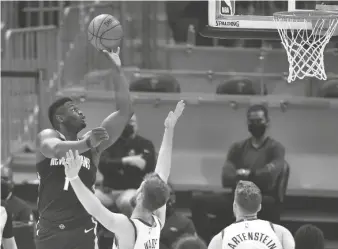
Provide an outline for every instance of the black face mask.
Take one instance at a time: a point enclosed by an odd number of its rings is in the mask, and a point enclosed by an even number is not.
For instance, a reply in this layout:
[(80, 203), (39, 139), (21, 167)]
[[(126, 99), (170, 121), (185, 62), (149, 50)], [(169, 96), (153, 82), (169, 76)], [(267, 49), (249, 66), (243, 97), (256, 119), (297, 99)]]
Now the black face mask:
[(249, 132), (251, 133), (254, 138), (258, 139), (262, 138), (262, 137), (265, 133), (267, 126), (264, 124), (249, 124), (248, 127)]
[(2, 182), (1, 185), (1, 199), (3, 199), (3, 200), (7, 198), (12, 191), (12, 187), (11, 184), (6, 183)]
[(121, 136), (124, 138), (128, 138), (132, 136), (134, 133), (134, 127), (132, 125), (128, 124), (127, 124), (123, 131)]

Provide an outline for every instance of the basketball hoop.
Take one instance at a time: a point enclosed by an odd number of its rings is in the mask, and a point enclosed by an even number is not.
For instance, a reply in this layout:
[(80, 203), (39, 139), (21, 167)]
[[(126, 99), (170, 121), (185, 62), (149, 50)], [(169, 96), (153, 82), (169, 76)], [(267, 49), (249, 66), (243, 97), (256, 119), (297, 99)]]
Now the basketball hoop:
[(330, 39), (334, 33), (338, 23), (338, 12), (329, 11), (309, 10), (299, 10), (297, 11), (275, 12), (273, 18), (275, 22), (284, 47), (286, 50), (289, 63), (289, 69), (288, 82), (290, 83), (297, 78), (302, 79), (306, 77), (315, 77), (321, 80), (326, 80), (327, 78), (324, 65), (324, 50)]

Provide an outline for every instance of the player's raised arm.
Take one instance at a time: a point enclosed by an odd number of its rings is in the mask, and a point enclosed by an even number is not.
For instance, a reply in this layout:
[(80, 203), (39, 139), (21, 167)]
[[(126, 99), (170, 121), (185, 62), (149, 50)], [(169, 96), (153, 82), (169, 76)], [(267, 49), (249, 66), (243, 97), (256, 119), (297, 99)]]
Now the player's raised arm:
[(109, 136), (109, 139), (101, 143), (98, 147), (98, 151), (102, 152), (107, 148), (111, 146), (120, 136), (124, 128), (132, 116), (133, 114), (132, 102), (130, 97), (129, 88), (129, 84), (126, 79), (121, 67), (121, 61), (119, 57), (120, 48), (118, 48), (116, 53), (114, 52), (103, 51), (107, 56), (113, 63), (113, 82), (114, 86), (115, 94), (116, 107), (117, 111), (111, 114), (106, 118), (102, 122), (101, 126), (105, 128)]
[(77, 197), (87, 212), (100, 222), (104, 226), (109, 230), (119, 235), (123, 232), (134, 231), (134, 227), (129, 220), (125, 215), (111, 212), (106, 208), (102, 205), (98, 198), (86, 187), (78, 176), (79, 171), (82, 166), (82, 162), (83, 158), (79, 156), (79, 152), (75, 150), (75, 156), (71, 149), (67, 154), (65, 166), (65, 174), (68, 179), (71, 183), (71, 185)]
[[(178, 103), (174, 112), (170, 112), (167, 117), (164, 124), (165, 125), (165, 129), (157, 161), (155, 169), (155, 173), (157, 173), (161, 179), (167, 183), (170, 173), (171, 167), (172, 151), (174, 131), (175, 126), (178, 119), (181, 115), (185, 107), (185, 104), (181, 99)], [(158, 209), (155, 213), (160, 220), (163, 228), (165, 222), (166, 204), (162, 208)]]
[(60, 134), (56, 131), (52, 129), (46, 129), (42, 131), (38, 134), (37, 141), (38, 146), (41, 153), (44, 157), (49, 158), (61, 158), (66, 156), (66, 154), (70, 149), (79, 151), (80, 154), (86, 151), (99, 145), (102, 141), (107, 140), (109, 136), (104, 128), (98, 127), (89, 132), (85, 139), (77, 141), (62, 141), (60, 138)]
[(157, 161), (155, 169), (155, 172), (160, 176), (163, 181), (167, 182), (170, 174), (171, 166), (172, 151), (174, 131), (175, 126), (185, 107), (185, 103), (181, 99), (177, 104), (176, 108), (174, 112), (170, 111), (164, 123), (165, 127), (165, 129), (161, 145), (159, 152)]

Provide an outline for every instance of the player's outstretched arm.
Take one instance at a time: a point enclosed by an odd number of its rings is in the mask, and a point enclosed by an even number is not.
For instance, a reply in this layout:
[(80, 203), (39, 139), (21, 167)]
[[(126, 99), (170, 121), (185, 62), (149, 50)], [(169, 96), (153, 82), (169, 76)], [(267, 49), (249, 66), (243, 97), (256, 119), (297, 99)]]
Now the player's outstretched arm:
[(115, 97), (116, 107), (117, 111), (111, 114), (106, 118), (102, 122), (101, 126), (105, 128), (109, 136), (108, 140), (102, 142), (97, 148), (100, 153), (112, 145), (120, 136), (126, 125), (132, 116), (133, 112), (132, 103), (129, 91), (129, 84), (126, 79), (121, 67), (121, 62), (119, 56), (120, 48), (118, 48), (117, 52), (113, 52), (103, 51), (107, 56), (113, 63), (113, 81), (115, 93)]
[(124, 215), (111, 212), (106, 208), (102, 205), (98, 198), (86, 187), (78, 176), (78, 172), (82, 166), (82, 160), (83, 158), (79, 156), (79, 152), (75, 150), (75, 156), (71, 150), (67, 153), (67, 157), (65, 165), (65, 172), (66, 176), (71, 183), (71, 185), (77, 197), (87, 212), (100, 222), (104, 226), (109, 230), (114, 233), (118, 236), (122, 233), (126, 233), (129, 231), (133, 232), (134, 228), (128, 218)]
[(44, 157), (49, 158), (61, 158), (65, 156), (67, 151), (71, 150), (69, 149), (77, 150), (81, 153), (82, 153), (90, 149), (91, 148), (87, 146), (86, 140), (74, 141), (61, 141), (59, 133), (52, 129), (45, 129), (38, 134), (37, 139), (37, 143), (39, 150)]
[[(171, 111), (168, 115), (164, 123), (165, 129), (157, 161), (155, 171), (163, 181), (167, 182), (170, 174), (171, 167), (172, 151), (174, 131), (175, 126), (185, 107), (185, 103), (181, 99), (177, 104), (176, 108), (174, 112)], [(165, 221), (166, 205), (165, 205), (159, 209), (155, 213), (160, 220), (163, 228)]]
[(176, 108), (174, 112), (170, 111), (164, 123), (165, 129), (161, 145), (159, 152), (157, 161), (155, 169), (155, 172), (160, 176), (163, 181), (167, 182), (170, 174), (171, 166), (172, 151), (174, 131), (175, 126), (179, 118), (182, 114), (185, 107), (185, 104), (183, 100), (182, 100), (177, 103)]
[(209, 244), (208, 249), (221, 249), (222, 247), (222, 236), (220, 232), (219, 234), (218, 234), (212, 238), (212, 239)]
[(279, 239), (282, 244), (283, 249), (294, 249), (295, 247), (295, 242), (293, 237), (290, 231), (286, 228), (282, 226), (275, 224), (274, 225), (275, 231)]

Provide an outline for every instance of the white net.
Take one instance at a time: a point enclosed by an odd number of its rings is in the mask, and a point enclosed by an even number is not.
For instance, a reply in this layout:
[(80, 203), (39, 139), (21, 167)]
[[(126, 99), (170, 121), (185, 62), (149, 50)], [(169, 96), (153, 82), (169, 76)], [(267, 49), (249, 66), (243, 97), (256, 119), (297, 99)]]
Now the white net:
[(297, 78), (302, 79), (306, 77), (315, 77), (321, 80), (326, 80), (327, 77), (325, 72), (324, 61), (324, 50), (329, 41), (336, 29), (338, 22), (338, 13), (333, 12), (315, 11), (296, 11), (292, 12), (279, 12), (274, 14), (274, 19), (283, 45), (286, 50), (289, 63), (289, 69), (288, 82), (290, 83)]

